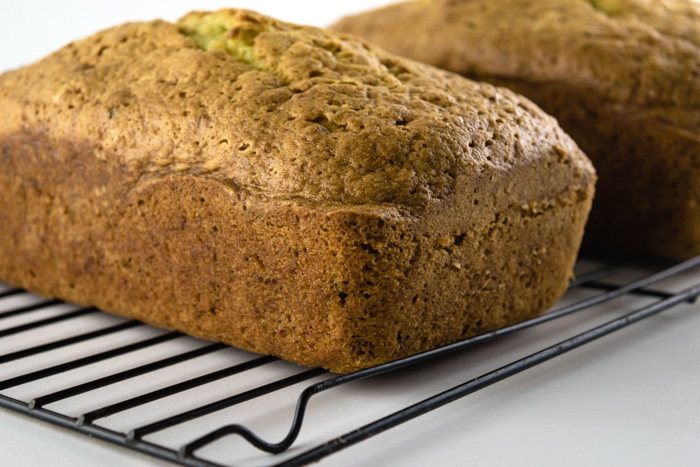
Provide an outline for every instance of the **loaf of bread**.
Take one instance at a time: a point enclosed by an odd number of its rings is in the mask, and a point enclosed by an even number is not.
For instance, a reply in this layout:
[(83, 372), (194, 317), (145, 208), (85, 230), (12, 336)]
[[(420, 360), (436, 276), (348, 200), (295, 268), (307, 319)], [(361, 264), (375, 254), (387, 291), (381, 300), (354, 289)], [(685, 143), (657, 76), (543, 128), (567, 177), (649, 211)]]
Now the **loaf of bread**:
[(0, 281), (185, 333), (304, 364), (346, 372), (406, 356), (534, 316), (551, 306), (567, 288), (591, 203), (596, 175), (589, 160), (547, 114), (516, 93), (390, 55), (359, 40), (343, 40), (319, 29), (288, 24), (249, 11), (229, 10), (190, 14), (175, 24), (163, 21), (126, 24), (68, 45), (38, 63), (0, 75), (0, 194)]
[(700, 254), (700, 4), (685, 0), (422, 0), (402, 3), (342, 20), (332, 30), (359, 35), (393, 52), (477, 79), (508, 87), (528, 97), (553, 116), (593, 162), (600, 177), (583, 247), (616, 253), (651, 254), (679, 259)]

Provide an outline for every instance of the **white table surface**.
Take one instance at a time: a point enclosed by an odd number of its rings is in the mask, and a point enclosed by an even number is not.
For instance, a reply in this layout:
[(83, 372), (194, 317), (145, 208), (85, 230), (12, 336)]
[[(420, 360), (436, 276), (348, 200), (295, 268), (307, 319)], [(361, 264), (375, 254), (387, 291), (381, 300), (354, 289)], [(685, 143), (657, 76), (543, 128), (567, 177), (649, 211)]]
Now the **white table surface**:
[[(328, 458), (320, 465), (450, 465), (615, 466), (700, 465), (700, 306), (685, 305), (547, 363)], [(103, 28), (129, 20), (145, 20), (157, 17), (172, 20), (192, 9), (210, 9), (232, 5), (253, 9), (290, 21), (324, 26), (347, 14), (390, 2), (378, 0), (328, 1), (238, 1), (234, 4), (210, 0), (133, 1), (105, 2), (71, 0), (57, 1), (1, 1), (0, 6), (0, 44), (0, 71), (34, 61), (63, 44)], [(133, 467), (170, 464), (0, 409), (0, 466), (110, 466)], [(369, 386), (373, 399), (399, 405), (415, 384), (438, 392), (447, 389), (437, 382), (455, 368), (492, 359), (510, 345), (501, 343), (475, 351), (471, 356), (460, 356), (438, 365), (429, 365), (416, 375), (402, 374), (394, 384), (383, 379), (379, 387)], [(340, 400), (339, 412), (348, 417), (360, 401)], [(526, 349), (539, 330), (522, 339)], [(700, 281), (700, 273), (690, 280)]]

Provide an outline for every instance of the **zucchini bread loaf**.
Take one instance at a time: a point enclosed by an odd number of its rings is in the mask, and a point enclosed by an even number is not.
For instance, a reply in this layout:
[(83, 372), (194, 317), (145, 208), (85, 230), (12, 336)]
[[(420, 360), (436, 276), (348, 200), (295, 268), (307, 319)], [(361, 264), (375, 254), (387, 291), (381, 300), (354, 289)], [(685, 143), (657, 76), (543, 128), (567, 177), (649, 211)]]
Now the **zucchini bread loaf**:
[(87, 305), (163, 327), (308, 365), (346, 372), (405, 356), (534, 316), (552, 305), (567, 287), (593, 196), (595, 173), (588, 159), (552, 119), (529, 101), (515, 93), (391, 55), (358, 40), (342, 40), (320, 29), (291, 25), (249, 11), (227, 10), (210, 13), (191, 13), (175, 24), (159, 21), (122, 25), (69, 45), (37, 63), (0, 75), (0, 194), (0, 280), (44, 294)]
[(700, 253), (700, 4), (685, 0), (422, 0), (407, 2), (342, 20), (333, 30), (358, 34), (390, 51), (477, 79), (506, 86), (528, 97), (553, 116), (592, 160), (599, 176), (596, 197), (583, 246), (611, 252), (636, 254), (643, 253), (683, 259)]

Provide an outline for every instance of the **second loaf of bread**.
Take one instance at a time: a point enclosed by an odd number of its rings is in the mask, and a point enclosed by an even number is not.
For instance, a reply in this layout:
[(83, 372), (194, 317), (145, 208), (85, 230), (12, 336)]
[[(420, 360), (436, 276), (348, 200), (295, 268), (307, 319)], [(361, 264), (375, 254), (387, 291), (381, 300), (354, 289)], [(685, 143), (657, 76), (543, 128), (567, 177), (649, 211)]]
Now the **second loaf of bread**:
[(358, 41), (343, 40), (317, 29), (291, 25), (247, 11), (230, 10), (191, 14), (174, 24), (162, 21), (121, 25), (67, 46), (38, 63), (0, 75), (0, 164), (0, 242), (7, 254), (0, 256), (0, 280), (31, 290), (265, 354), (273, 354), (295, 362), (345, 372), (398, 358), (531, 317), (551, 306), (567, 287), (592, 199), (595, 174), (588, 159), (552, 119), (527, 100), (511, 92), (396, 57)]
[[(610, 253), (648, 254), (680, 259), (700, 255), (700, 3), (687, 0), (417, 0), (399, 3), (342, 20), (333, 30), (356, 34), (392, 52), (476, 79), (507, 87), (530, 98), (555, 118), (592, 160), (599, 175), (595, 200), (583, 245)], [(411, 24), (409, 38), (405, 26)]]

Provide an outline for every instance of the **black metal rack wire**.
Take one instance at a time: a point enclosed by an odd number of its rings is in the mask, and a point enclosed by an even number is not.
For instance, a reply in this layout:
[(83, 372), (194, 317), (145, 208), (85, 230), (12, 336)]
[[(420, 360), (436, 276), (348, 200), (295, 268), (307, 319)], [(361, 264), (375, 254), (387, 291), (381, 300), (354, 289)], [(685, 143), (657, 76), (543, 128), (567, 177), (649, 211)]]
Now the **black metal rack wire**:
[[(428, 352), (340, 377), (319, 369), (302, 368), (265, 356), (260, 356), (148, 327), (138, 322), (110, 316), (92, 308), (82, 308), (54, 300), (46, 300), (19, 289), (0, 287), (0, 407), (178, 464), (192, 466), (236, 465), (207, 454), (209, 449), (237, 436), (265, 454), (264, 465), (307, 465), (519, 373), (684, 302), (693, 302), (700, 294), (700, 256), (674, 265), (650, 260), (608, 262), (588, 259), (578, 262), (579, 275), (557, 307), (538, 318)], [(406, 371), (423, 371), (422, 362), (433, 362), (507, 336), (574, 317), (580, 317), (559, 327), (569, 334), (564, 339), (529, 346), (525, 352), (477, 375), (468, 373), (463, 381), (382, 414), (371, 414), (366, 422), (348, 429), (343, 423), (333, 428), (340, 434), (328, 437), (326, 429), (312, 435), (296, 448), (313, 397), (331, 390), (338, 391), (357, 382), (391, 378)], [(615, 317), (594, 312), (597, 306), (613, 303), (621, 311)], [(265, 430), (265, 421), (282, 418), (286, 434), (279, 438), (280, 428)], [(249, 408), (239, 421), (234, 409), (245, 405)], [(194, 421), (203, 419), (208, 422), (191, 428)]]

